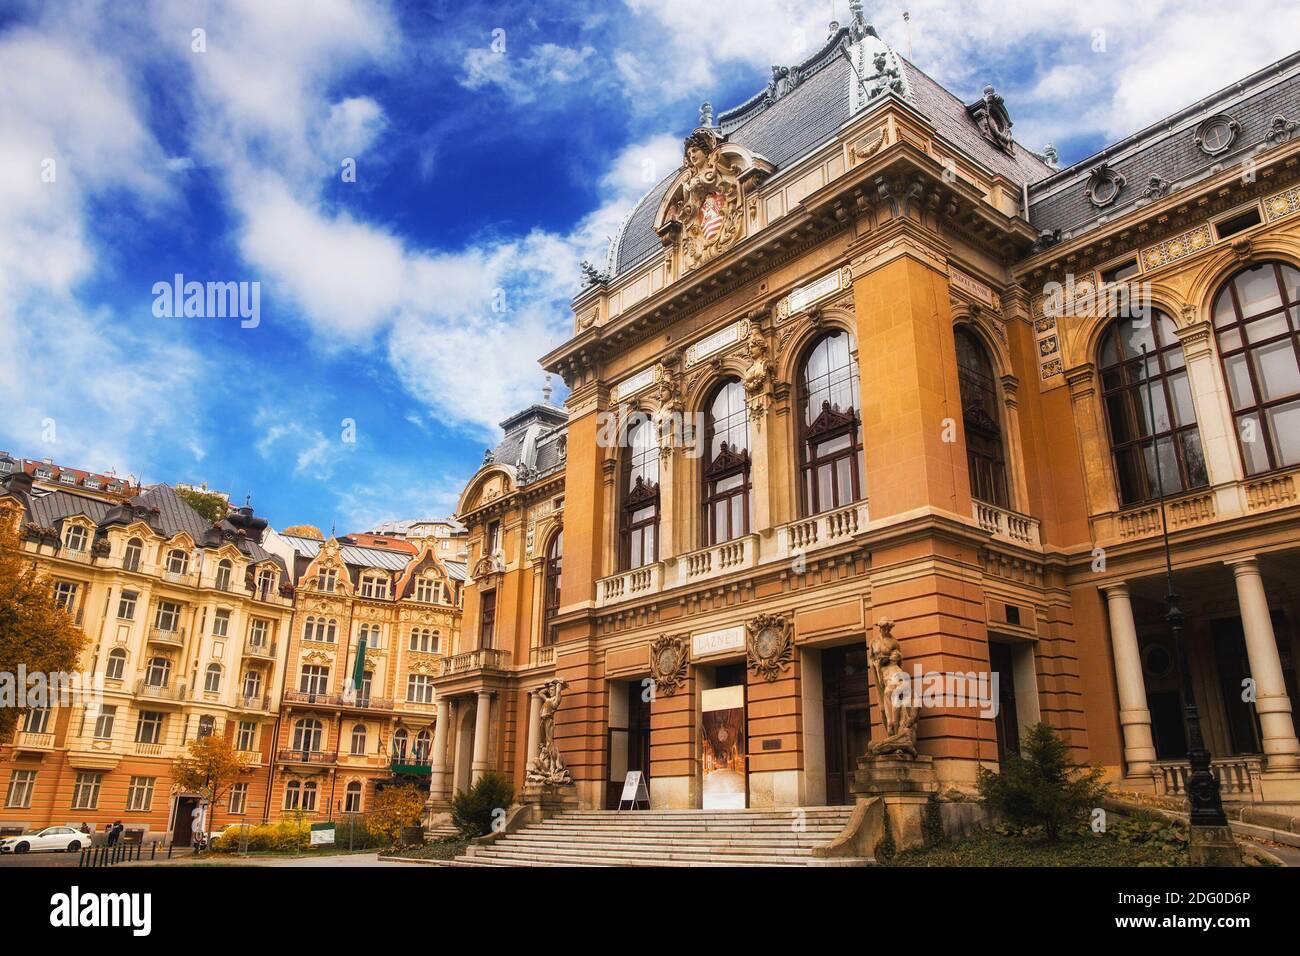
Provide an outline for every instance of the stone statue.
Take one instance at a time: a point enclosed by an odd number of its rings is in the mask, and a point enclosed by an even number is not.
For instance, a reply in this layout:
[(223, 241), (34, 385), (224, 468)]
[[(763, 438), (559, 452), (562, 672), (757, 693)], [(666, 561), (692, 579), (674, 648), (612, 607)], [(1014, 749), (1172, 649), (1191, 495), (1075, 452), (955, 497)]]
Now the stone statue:
[(916, 757), (916, 728), (918, 709), (915, 703), (909, 677), (903, 669), (901, 649), (897, 640), (892, 637), (893, 621), (885, 620), (878, 623), (879, 635), (868, 643), (868, 663), (876, 680), (885, 732), (883, 740), (870, 742), (868, 749), (868, 755), (897, 754)]
[(751, 363), (742, 375), (742, 384), (747, 396), (751, 417), (761, 419), (766, 408), (765, 398), (771, 373), (771, 365), (768, 355), (768, 348), (765, 338), (755, 325), (751, 330), (746, 348)]
[(560, 704), (563, 690), (567, 687), (567, 682), (554, 678), (536, 691), (541, 699), (540, 721), (541, 725), (541, 740), (538, 753), (527, 765), (526, 782), (553, 786), (572, 784), (572, 778), (559, 753), (554, 741), (554, 718)]

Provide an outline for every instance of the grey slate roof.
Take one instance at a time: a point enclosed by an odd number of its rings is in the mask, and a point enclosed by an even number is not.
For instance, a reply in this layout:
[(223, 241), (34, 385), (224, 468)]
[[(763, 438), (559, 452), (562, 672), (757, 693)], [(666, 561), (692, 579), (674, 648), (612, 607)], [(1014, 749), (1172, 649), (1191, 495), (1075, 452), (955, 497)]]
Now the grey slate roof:
[(454, 580), (464, 582), (467, 578), (467, 566), (465, 563), (452, 561), (444, 561), (443, 563), (447, 570), (448, 576)]
[[(340, 543), (340, 555), (345, 564), (357, 567), (376, 568), (392, 571), (403, 571), (414, 555), (409, 553)], [(309, 560), (314, 559), (319, 553), (324, 542), (316, 539), (282, 534), (281, 536), (292, 546), (297, 554)]]
[[(743, 146), (772, 163), (779, 172), (834, 137), (838, 129), (851, 119), (851, 84), (858, 81), (852, 64), (844, 53), (850, 34), (847, 26), (796, 69), (804, 77), (793, 89), (769, 104), (760, 93), (742, 105), (719, 116), (718, 122), (729, 141)], [(934, 124), (939, 134), (988, 170), (1023, 185), (1044, 178), (1054, 170), (1017, 142), (1009, 155), (984, 138), (966, 110), (966, 104), (900, 55), (906, 88), (903, 98)], [(680, 171), (680, 166), (650, 191), (631, 212), (611, 247), (608, 264), (611, 276), (621, 275), (663, 247), (652, 222), (664, 195)]]
[[(1112, 219), (1134, 208), (1154, 176), (1170, 182), (1173, 192), (1239, 162), (1263, 143), (1275, 117), (1280, 115), (1291, 121), (1300, 120), (1300, 53), (1292, 55), (1088, 157), (1030, 187), (1030, 222), (1039, 231), (1061, 230), (1066, 238), (1098, 225), (1102, 216)], [(1240, 124), (1240, 132), (1226, 153), (1210, 156), (1195, 143), (1198, 127), (1207, 119), (1223, 112)], [(1098, 209), (1088, 197), (1089, 175), (1103, 161), (1126, 180), (1114, 203)]]
[(64, 518), (82, 514), (97, 525), (115, 505), (97, 498), (61, 491), (55, 491), (48, 494), (32, 497), (28, 507), (28, 521), (46, 527), (58, 527), (57, 523)]

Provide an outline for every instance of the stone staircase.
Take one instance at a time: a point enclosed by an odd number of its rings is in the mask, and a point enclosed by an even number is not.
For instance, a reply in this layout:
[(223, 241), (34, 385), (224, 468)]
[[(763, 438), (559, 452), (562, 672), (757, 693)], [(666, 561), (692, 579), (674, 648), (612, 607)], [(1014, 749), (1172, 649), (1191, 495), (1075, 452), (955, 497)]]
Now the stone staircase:
[(830, 843), (842, 830), (852, 814), (852, 807), (812, 807), (799, 809), (713, 811), (709, 810), (631, 811), (576, 810), (563, 812), (541, 823), (532, 824), (485, 845), (472, 845), (464, 855), (448, 863), (454, 866), (794, 866), (823, 865), (870, 865), (875, 861), (862, 858), (815, 858), (812, 849)]

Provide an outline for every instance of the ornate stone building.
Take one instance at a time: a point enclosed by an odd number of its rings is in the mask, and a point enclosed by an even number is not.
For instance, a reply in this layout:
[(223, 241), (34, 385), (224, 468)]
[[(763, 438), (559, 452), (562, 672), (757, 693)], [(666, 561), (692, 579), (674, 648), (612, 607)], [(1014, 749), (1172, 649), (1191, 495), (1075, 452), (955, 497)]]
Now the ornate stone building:
[[(242, 753), (250, 768), (212, 815), (212, 826), (263, 819), (283, 670), (281, 662), (292, 611), (293, 589), (284, 561), (260, 547), (266, 522), (244, 506), (212, 526), (164, 484), (125, 498), (107, 499), (98, 487), (84, 491), (72, 483), (35, 488), (31, 472), (17, 469), (0, 489), (0, 517), (18, 522), (24, 555), (33, 559), (88, 640), (79, 669), (103, 679), (103, 705), (91, 711), (80, 705), (28, 710), (12, 739), (0, 746), (0, 830), (38, 828), (52, 824), (90, 824), (98, 830), (117, 819), (151, 839), (167, 833), (183, 843), (190, 838), (190, 813), (199, 798), (174, 786), (171, 764), (196, 737), (221, 733)], [(87, 473), (61, 468), (84, 481)]]
[(287, 681), (281, 703), (270, 806), (271, 818), (298, 810), (308, 817), (340, 819), (340, 814), (369, 811), (377, 787), (396, 782), (416, 782), (422, 789), (428, 786), (434, 733), (435, 677), (460, 642), (460, 611), (465, 565), (440, 558), (433, 537), (399, 549), (364, 546), (347, 537), (321, 540), (281, 534), (293, 549), (297, 599), (286, 655)]
[(1077, 753), (1134, 789), (1179, 791), (1184, 775), (1177, 675), (1163, 618), (1162, 490), (1198, 696), (1228, 799), (1300, 800), (1295, 727), (1300, 437), (1300, 54), (1063, 170), (1015, 141), (1008, 106), (991, 87), (967, 104), (881, 42), (855, 5), (853, 21), (744, 104), (715, 116), (706, 103), (678, 168), (637, 204), (574, 304), (574, 335), (541, 361), (568, 384), (567, 415), (545, 402), (503, 423), (507, 435), (466, 488), (457, 516), (470, 529), (465, 646), (438, 676), (439, 728), (432, 759), (435, 801), (488, 768), (504, 769), (521, 787), (538, 739), (538, 688), (555, 677), (567, 683), (554, 734), (583, 806), (613, 806), (627, 770), (643, 771), (655, 806), (794, 806), (847, 801), (854, 761), (881, 732), (877, 693), (866, 675), (865, 639), (888, 619), (909, 668), (970, 679), (984, 696), (942, 696), (920, 708), (919, 744), (945, 785), (968, 788), (1039, 719), (1062, 731)]

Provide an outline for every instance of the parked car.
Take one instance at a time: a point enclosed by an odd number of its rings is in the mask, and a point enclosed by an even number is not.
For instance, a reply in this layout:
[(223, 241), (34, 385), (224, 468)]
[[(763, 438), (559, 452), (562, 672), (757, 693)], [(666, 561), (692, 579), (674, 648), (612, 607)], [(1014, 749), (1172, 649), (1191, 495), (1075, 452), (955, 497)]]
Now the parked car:
[(0, 838), (0, 853), (25, 853), (31, 851), (59, 851), (78, 852), (84, 847), (91, 845), (92, 839), (89, 834), (66, 826), (51, 826), (35, 833)]

